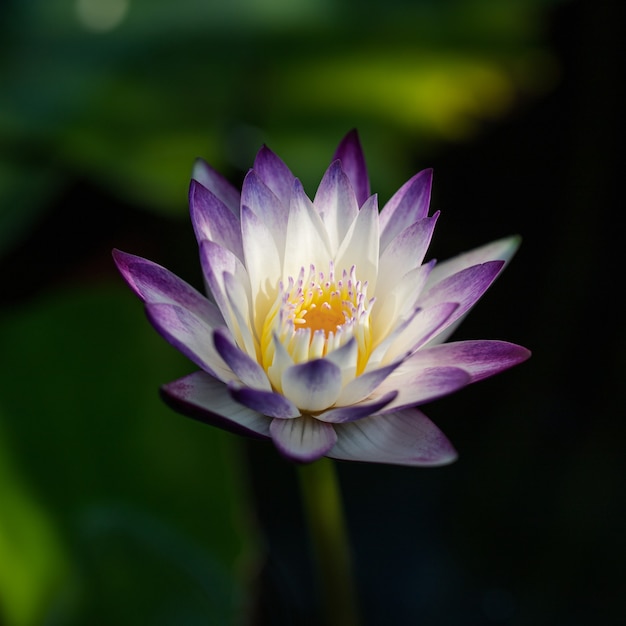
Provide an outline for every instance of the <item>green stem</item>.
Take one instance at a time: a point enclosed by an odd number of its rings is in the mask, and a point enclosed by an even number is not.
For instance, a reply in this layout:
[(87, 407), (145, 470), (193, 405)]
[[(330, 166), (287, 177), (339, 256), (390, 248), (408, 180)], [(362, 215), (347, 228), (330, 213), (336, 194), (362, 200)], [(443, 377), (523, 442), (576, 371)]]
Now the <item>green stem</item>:
[(334, 464), (330, 459), (323, 458), (311, 464), (299, 466), (299, 474), (304, 510), (309, 526), (317, 569), (318, 579), (326, 610), (326, 625), (331, 626), (358, 626), (356, 599), (352, 571), (349, 544), (344, 520), (341, 496)]

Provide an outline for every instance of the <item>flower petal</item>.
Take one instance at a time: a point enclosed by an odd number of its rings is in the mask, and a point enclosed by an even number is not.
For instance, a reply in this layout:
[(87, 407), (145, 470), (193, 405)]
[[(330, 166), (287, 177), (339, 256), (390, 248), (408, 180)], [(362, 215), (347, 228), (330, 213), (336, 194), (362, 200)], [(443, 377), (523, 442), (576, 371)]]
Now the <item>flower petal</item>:
[(498, 240), (461, 254), (439, 263), (435, 267), (429, 278), (427, 286), (430, 287), (448, 277), (464, 269), (490, 261), (495, 261), (499, 260), (508, 263), (517, 250), (521, 242), (521, 237), (517, 236), (513, 236)]
[(423, 309), (419, 309), (408, 323), (400, 326), (397, 333), (393, 331), (390, 344), (383, 343), (375, 349), (370, 360), (377, 359), (381, 362), (387, 362), (409, 354), (428, 342), (432, 337), (437, 336), (441, 329), (447, 326), (449, 320), (459, 307), (458, 303), (445, 302)]
[(371, 196), (358, 213), (340, 246), (336, 254), (335, 267), (340, 271), (344, 269), (349, 271), (352, 266), (356, 266), (357, 278), (363, 283), (368, 282), (369, 293), (374, 293), (378, 275), (379, 247), (379, 217), (376, 196)]
[(278, 252), (279, 260), (282, 264), (282, 254), (284, 250), (288, 218), (289, 204), (284, 204), (277, 196), (263, 181), (255, 170), (250, 170), (243, 181), (241, 205), (248, 207), (265, 226), (273, 238)]
[(270, 431), (273, 441), (280, 452), (289, 459), (300, 462), (311, 462), (321, 457), (333, 447), (337, 440), (337, 436), (332, 425), (317, 420), (307, 415), (297, 419), (274, 419), (270, 425)]
[(332, 160), (340, 160), (344, 171), (349, 179), (355, 194), (359, 208), (361, 207), (370, 196), (370, 184), (364, 155), (357, 131), (353, 129), (341, 141), (336, 151)]
[(192, 179), (197, 181), (212, 193), (228, 207), (235, 216), (239, 216), (240, 198), (240, 193), (229, 181), (202, 159), (196, 159), (193, 169), (192, 175)]
[(271, 387), (266, 372), (258, 363), (239, 348), (232, 340), (230, 334), (224, 328), (218, 328), (213, 333), (213, 339), (216, 350), (244, 385), (260, 390), (271, 391)]
[(424, 368), (450, 366), (461, 368), (469, 374), (472, 383), (489, 377), (524, 361), (532, 355), (529, 350), (521, 346), (507, 342), (492, 340), (469, 340), (438, 345), (418, 350), (404, 362), (407, 368)]
[(389, 243), (403, 230), (418, 220), (427, 216), (430, 201), (432, 181), (432, 169), (426, 169), (415, 175), (400, 188), (392, 197), (383, 208), (380, 215), (380, 225), (381, 235), (380, 248), (383, 252)]
[[(492, 261), (466, 268), (452, 275), (445, 278), (428, 289), (418, 300), (418, 305), (424, 308), (443, 302), (457, 302), (459, 306), (439, 330), (440, 332), (449, 326), (471, 309), (494, 281), (504, 265), (504, 261)], [(439, 335), (434, 340), (438, 342), (442, 341)], [(437, 269), (435, 265), (433, 272)]]
[(341, 393), (341, 372), (338, 366), (326, 359), (316, 359), (288, 367), (282, 374), (282, 387), (284, 395), (290, 399), (300, 409), (304, 411), (321, 411), (333, 405)]
[(431, 240), (440, 212), (436, 212), (432, 217), (428, 217), (418, 220), (399, 233), (389, 244), (381, 255), (379, 265), (379, 273), (385, 280), (389, 279), (392, 283), (397, 282), (395, 277), (400, 276), (421, 265)]
[(119, 270), (129, 285), (144, 302), (178, 304), (192, 312), (212, 327), (224, 325), (224, 319), (214, 304), (203, 295), (184, 281), (168, 270), (159, 265), (148, 260), (119, 250), (114, 250), (112, 255)]
[(145, 308), (149, 321), (164, 338), (182, 353), (204, 370), (222, 381), (228, 381), (233, 379), (234, 375), (219, 355), (212, 344), (211, 338), (213, 329), (187, 309), (177, 305), (162, 303), (146, 303)]
[(244, 252), (246, 267), (249, 272), (252, 302), (257, 316), (264, 319), (274, 299), (278, 283), (281, 277), (281, 257), (271, 232), (264, 222), (249, 208), (243, 204), (242, 209), (242, 227)]
[(323, 421), (331, 423), (343, 423), (361, 419), (379, 411), (391, 402), (397, 395), (398, 391), (392, 391), (372, 401), (364, 402), (357, 404), (335, 408), (317, 415), (316, 418)]
[(336, 402), (337, 406), (348, 406), (360, 401), (368, 396), (400, 365), (401, 360), (372, 370), (358, 376), (342, 389), (340, 394)]
[(303, 267), (308, 270), (311, 265), (315, 266), (318, 271), (327, 271), (329, 261), (332, 257), (328, 235), (320, 217), (310, 200), (306, 195), (299, 180), (296, 179), (290, 205), (283, 269), (283, 277), (286, 278), (290, 276), (296, 278)]
[(264, 415), (275, 418), (286, 419), (301, 417), (301, 414), (297, 407), (284, 396), (278, 393), (271, 391), (266, 391), (244, 387), (240, 387), (230, 382), (228, 389), (233, 399), (247, 407)]
[(399, 392), (396, 398), (387, 405), (380, 413), (386, 413), (427, 403), (456, 391), (472, 382), (470, 374), (457, 367), (436, 367), (421, 369), (417, 369), (406, 360), (400, 367), (377, 388), (376, 394), (385, 394), (395, 389)]
[(317, 190), (313, 203), (328, 233), (331, 254), (334, 256), (340, 244), (343, 240), (351, 225), (358, 214), (358, 205), (353, 188), (348, 177), (342, 168), (342, 163), (334, 160), (326, 171)]
[(290, 204), (290, 200), (295, 178), (286, 164), (273, 152), (265, 146), (262, 146), (256, 156), (253, 168), (264, 183), (276, 196), (284, 206), (288, 208)]
[(408, 409), (385, 415), (370, 416), (360, 420), (335, 426), (338, 438), (336, 444), (326, 455), (334, 459), (403, 465), (424, 466), (434, 466), (448, 464), (457, 458), (456, 452), (447, 438), (423, 413), (416, 409)]
[[(233, 335), (241, 345), (247, 345), (244, 336), (247, 330), (246, 325), (241, 326), (240, 318), (246, 319), (250, 313), (244, 309), (247, 307), (248, 295), (245, 299), (233, 289), (229, 290), (225, 279), (226, 275), (232, 275), (236, 283), (245, 288), (249, 283), (248, 273), (239, 259), (230, 251), (208, 240), (200, 242), (200, 258), (206, 282), (221, 312), (228, 327)], [(237, 313), (232, 309), (237, 306), (245, 308)]]
[(233, 400), (228, 392), (226, 385), (204, 372), (199, 371), (164, 385), (161, 389), (162, 397), (173, 409), (182, 414), (204, 422), (236, 433), (266, 438), (270, 436), (269, 428), (270, 424), (270, 419), (245, 407)]
[(189, 194), (190, 213), (193, 226), (198, 242), (206, 239), (214, 242), (221, 246), (230, 250), (241, 260), (243, 260), (243, 252), (241, 230), (239, 219), (235, 216), (221, 200), (199, 182), (192, 180), (190, 185)]

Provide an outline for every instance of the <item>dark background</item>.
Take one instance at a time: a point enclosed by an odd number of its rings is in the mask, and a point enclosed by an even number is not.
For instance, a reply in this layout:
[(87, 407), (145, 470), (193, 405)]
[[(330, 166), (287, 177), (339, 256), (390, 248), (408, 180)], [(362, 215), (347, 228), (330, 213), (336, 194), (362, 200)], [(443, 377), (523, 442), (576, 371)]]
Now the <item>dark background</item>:
[(461, 453), (457, 463), (437, 470), (339, 463), (365, 624), (610, 626), (625, 623), (624, 416), (621, 400), (625, 340), (621, 298), (624, 68), (621, 42), (625, 11), (618, 2), (549, 1), (343, 2), (206, 3), (135, 0), (54, 2), (13, 0), (0, 5), (0, 413), (0, 623), (9, 626), (85, 624), (315, 624), (317, 605), (294, 468), (263, 443), (244, 441), (173, 414), (158, 401), (157, 386), (194, 369), (149, 328), (140, 306), (111, 266), (112, 246), (154, 259), (200, 286), (196, 247), (186, 213), (186, 193), (192, 160), (201, 154), (238, 184), (263, 141), (282, 156), (312, 195), (339, 139), (354, 125), (359, 129), (374, 187), (383, 201), (419, 168), (435, 167), (432, 209), (443, 210), (430, 254), (441, 259), (508, 234), (521, 233), (524, 242), (514, 261), (460, 328), (455, 338), (498, 338), (523, 344), (534, 352), (530, 362), (425, 408)]

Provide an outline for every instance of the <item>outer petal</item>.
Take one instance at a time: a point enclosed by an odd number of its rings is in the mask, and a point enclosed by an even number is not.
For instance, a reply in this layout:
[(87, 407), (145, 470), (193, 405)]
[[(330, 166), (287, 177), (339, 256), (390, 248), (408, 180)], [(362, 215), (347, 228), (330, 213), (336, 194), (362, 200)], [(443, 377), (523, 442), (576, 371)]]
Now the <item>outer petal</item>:
[(241, 205), (248, 207), (267, 228), (275, 242), (281, 264), (284, 250), (288, 218), (289, 204), (284, 204), (277, 196), (263, 181), (255, 170), (250, 170), (243, 181)]
[[(439, 330), (443, 330), (465, 314), (481, 297), (495, 279), (504, 265), (504, 261), (491, 261), (486, 263), (467, 268), (445, 278), (428, 289), (418, 300), (418, 305), (424, 308), (443, 302), (458, 302), (459, 306)], [(436, 340), (440, 340), (439, 335)]]
[(194, 229), (198, 242), (206, 239), (214, 242), (221, 246), (230, 250), (241, 260), (243, 260), (241, 229), (239, 220), (219, 198), (197, 181), (192, 180), (190, 185), (189, 194), (190, 213)]
[(430, 243), (439, 214), (437, 211), (432, 217), (420, 219), (403, 230), (392, 240), (381, 255), (379, 266), (379, 273), (383, 281), (397, 282), (397, 275), (403, 275), (421, 265)]
[(176, 305), (161, 303), (147, 303), (145, 306), (148, 319), (162, 336), (182, 353), (204, 370), (223, 381), (228, 381), (234, 379), (234, 374), (226, 365), (213, 346), (211, 339), (213, 329), (188, 310)]
[(296, 419), (275, 419), (271, 422), (270, 431), (273, 441), (280, 452), (287, 457), (295, 461), (304, 462), (311, 462), (326, 454), (333, 446), (337, 440), (337, 436), (332, 425), (317, 420), (311, 417), (304, 416)]
[(424, 404), (454, 392), (465, 386), (471, 382), (471, 376), (462, 369), (455, 367), (436, 367), (417, 370), (405, 361), (395, 372), (392, 376), (388, 377), (376, 390), (376, 394), (385, 394), (395, 389), (399, 391), (397, 397), (383, 408), (380, 412), (385, 413)]
[(400, 188), (382, 209), (380, 216), (381, 241), (380, 248), (382, 252), (396, 235), (418, 220), (427, 216), (430, 200), (432, 181), (432, 169), (427, 169), (415, 175)]
[(129, 285), (144, 302), (177, 304), (189, 310), (208, 324), (214, 327), (224, 325), (224, 319), (213, 303), (187, 283), (165, 268), (146, 259), (114, 249), (113, 254), (114, 260), (119, 270)]
[(271, 391), (262, 391), (245, 387), (240, 387), (230, 383), (228, 388), (231, 395), (236, 401), (253, 410), (270, 417), (283, 419), (287, 419), (300, 417), (301, 413), (294, 404), (281, 394)]
[(269, 430), (270, 419), (235, 402), (228, 393), (226, 385), (204, 372), (195, 372), (187, 376), (167, 384), (161, 388), (162, 397), (173, 409), (185, 415), (204, 422), (239, 434), (243, 434), (266, 438), (270, 436)]
[(326, 171), (319, 186), (313, 202), (327, 231), (332, 255), (334, 256), (339, 245), (343, 240), (350, 226), (357, 216), (359, 206), (349, 179), (342, 168), (342, 163), (334, 160)]
[(453, 257), (436, 265), (429, 278), (427, 286), (430, 287), (441, 281), (447, 277), (472, 266), (496, 260), (504, 261), (505, 265), (513, 257), (521, 242), (521, 237), (517, 236), (512, 236), (495, 241), (480, 247)]
[(209, 190), (227, 206), (235, 216), (239, 216), (240, 197), (240, 193), (228, 180), (215, 170), (202, 159), (196, 159), (193, 169), (192, 175), (192, 179), (197, 181), (202, 185)]
[(240, 349), (232, 340), (229, 333), (224, 328), (217, 328), (213, 334), (213, 339), (216, 350), (244, 385), (260, 390), (271, 391), (271, 386), (264, 369), (254, 360)]
[(531, 356), (530, 351), (522, 346), (502, 341), (488, 340), (471, 340), (442, 344), (419, 350), (406, 360), (404, 364), (407, 370), (412, 368), (419, 369), (452, 366), (461, 368), (471, 376), (471, 383), (487, 378), (524, 361)]
[(349, 179), (357, 199), (358, 207), (362, 206), (371, 195), (369, 179), (364, 155), (357, 131), (353, 129), (341, 141), (334, 155), (333, 160), (340, 160), (344, 171)]
[(320, 414), (316, 416), (317, 419), (331, 423), (343, 423), (352, 421), (363, 418), (378, 412), (394, 399), (397, 395), (398, 391), (392, 391), (375, 400), (353, 405), (335, 408)]
[(288, 208), (290, 204), (290, 200), (295, 178), (288, 167), (278, 156), (264, 145), (257, 154), (253, 168), (265, 184), (278, 198), (283, 205)]
[(338, 366), (326, 359), (315, 359), (286, 368), (282, 376), (282, 385), (283, 393), (301, 410), (314, 412), (326, 409), (335, 403), (341, 391), (341, 372)]
[(335, 426), (338, 437), (337, 444), (325, 455), (336, 459), (401, 465), (430, 466), (444, 465), (455, 460), (458, 455), (446, 437), (423, 413), (416, 409), (408, 409), (389, 414), (373, 416), (352, 422)]

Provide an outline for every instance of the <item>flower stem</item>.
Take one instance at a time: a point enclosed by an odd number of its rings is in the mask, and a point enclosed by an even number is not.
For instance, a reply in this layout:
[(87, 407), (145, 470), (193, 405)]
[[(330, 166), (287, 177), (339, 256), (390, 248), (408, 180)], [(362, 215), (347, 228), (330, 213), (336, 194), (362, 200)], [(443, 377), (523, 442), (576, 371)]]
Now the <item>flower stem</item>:
[(358, 624), (355, 593), (350, 554), (350, 549), (345, 524), (341, 496), (334, 463), (329, 459), (323, 458), (311, 464), (299, 466), (299, 475), (304, 511), (308, 522), (317, 570), (318, 580), (326, 611), (326, 619), (324, 623), (330, 626), (354, 626)]

